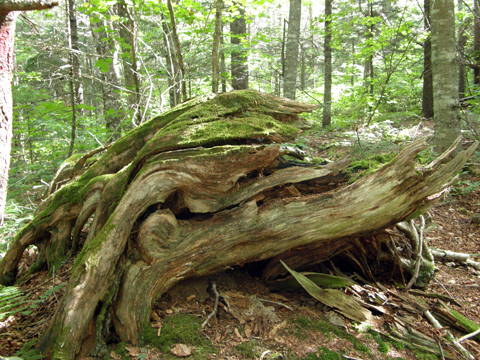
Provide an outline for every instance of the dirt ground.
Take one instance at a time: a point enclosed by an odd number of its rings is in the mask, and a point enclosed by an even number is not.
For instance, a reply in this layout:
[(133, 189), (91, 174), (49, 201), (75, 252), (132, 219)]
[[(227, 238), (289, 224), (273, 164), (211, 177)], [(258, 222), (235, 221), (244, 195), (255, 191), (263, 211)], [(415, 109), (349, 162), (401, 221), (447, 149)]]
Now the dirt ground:
[[(362, 329), (330, 308), (315, 300), (300, 288), (292, 292), (276, 291), (272, 286), (259, 279), (259, 265), (247, 265), (242, 268), (228, 269), (221, 273), (183, 283), (170, 291), (155, 304), (151, 320), (152, 327), (161, 333), (169, 319), (179, 314), (188, 314), (204, 322), (213, 310), (216, 298), (211, 284), (215, 282), (219, 297), (218, 311), (200, 331), (200, 335), (212, 344), (211, 353), (199, 357), (193, 345), (173, 346), (169, 355), (147, 346), (139, 347), (125, 346), (124, 358), (141, 359), (163, 359), (184, 356), (190, 352), (193, 358), (224, 359), (301, 359), (332, 359), (340, 358), (324, 349), (335, 351), (346, 359), (435, 359), (390, 339), (386, 327), (391, 328), (397, 318), (402, 320), (406, 326), (423, 334), (445, 352), (447, 358), (462, 358), (441, 341), (445, 336), (443, 330), (435, 330), (418, 311), (409, 311), (418, 304), (428, 307), (439, 300), (404, 293), (392, 284), (361, 284), (353, 289), (344, 291), (349, 295), (354, 291), (368, 303), (374, 315), (369, 327), (384, 335)], [(480, 255), (480, 190), (471, 185), (480, 180), (468, 175), (462, 179), (464, 195), (461, 189), (431, 210), (432, 223), (425, 234), (429, 247)], [(73, 258), (51, 278), (45, 272), (27, 279), (22, 286), (25, 293), (31, 293), (29, 300), (35, 300), (38, 306), (28, 313), (12, 316), (0, 323), (0, 356), (13, 356), (25, 343), (38, 337), (48, 324), (62, 295), (63, 288), (52, 294), (52, 289), (68, 282)], [(475, 323), (480, 324), (480, 272), (457, 262), (436, 262), (435, 276), (424, 291), (444, 295), (455, 300), (461, 306), (448, 304), (453, 308)], [(476, 359), (480, 359), (480, 342), (470, 339), (461, 343)], [(23, 261), (30, 264), (36, 256), (32, 253), (31, 259), (27, 255)], [(121, 359), (120, 355), (112, 351), (109, 358)], [(465, 335), (452, 328), (452, 333), (458, 337)], [(380, 302), (371, 302), (374, 297), (384, 299)], [(112, 338), (108, 342), (115, 343), (118, 339)]]

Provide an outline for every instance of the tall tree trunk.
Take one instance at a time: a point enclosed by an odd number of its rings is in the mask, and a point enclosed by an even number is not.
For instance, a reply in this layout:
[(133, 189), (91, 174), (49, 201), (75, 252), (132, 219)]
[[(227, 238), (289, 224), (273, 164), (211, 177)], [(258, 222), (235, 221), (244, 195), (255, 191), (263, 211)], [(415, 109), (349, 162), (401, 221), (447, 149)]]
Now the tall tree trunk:
[(165, 52), (168, 80), (169, 90), (170, 104), (171, 108), (172, 108), (181, 103), (181, 95), (180, 72), (175, 49), (174, 49), (171, 29), (162, 12), (162, 21), (163, 35), (165, 47)]
[(15, 23), (18, 13), (14, 11), (40, 10), (54, 7), (58, 5), (58, 0), (45, 0), (41, 1), (33, 0), (28, 1), (14, 1), (2, 2), (0, 5), (0, 225), (3, 224), (7, 192), (8, 174), (10, 163), (10, 155), (12, 135), (13, 110), (11, 86), (12, 82), (12, 74), (14, 63), (14, 53)]
[(332, 81), (332, 61), (331, 40), (331, 36), (332, 32), (331, 30), (332, 0), (325, 0), (325, 40), (324, 44), (325, 64), (324, 72), (325, 76), (324, 85), (324, 102), (323, 111), (322, 126), (325, 127), (331, 124), (331, 103)]
[(123, 55), (122, 54), (125, 86), (129, 91), (127, 100), (130, 110), (134, 112), (135, 116), (132, 118), (132, 122), (136, 122), (135, 126), (142, 123), (141, 99), (140, 88), (140, 82), (137, 65), (136, 52), (137, 48), (136, 33), (136, 24), (130, 13), (125, 0), (118, 0), (118, 15), (124, 20), (119, 27), (120, 43)]
[(77, 112), (83, 115), (83, 109), (78, 109), (78, 105), (83, 105), (83, 91), (81, 79), (81, 74), (79, 54), (78, 27), (77, 24), (75, 0), (69, 0), (66, 2), (67, 24), (67, 32), (69, 53), (70, 77), (69, 81), (70, 97), (72, 111), (71, 139), (68, 155), (69, 158), (73, 153), (76, 135)]
[(12, 133), (12, 128), (13, 118), (11, 86), (12, 80), (12, 72), (14, 64), (13, 57), (15, 30), (15, 21), (18, 13), (14, 12), (10, 12), (5, 14), (0, 14), (0, 110), (0, 202), (0, 226), (3, 222), (7, 193), (8, 175), (10, 160), (10, 156)]
[(216, 0), (215, 3), (216, 14), (215, 19), (215, 28), (213, 45), (212, 56), (212, 93), (218, 93), (219, 77), (219, 48), (221, 35), (222, 25), (222, 14), (223, 0)]
[[(476, 65), (480, 65), (480, 4), (480, 0), (474, 0), (474, 60)], [(480, 85), (480, 68), (474, 68), (474, 74), (473, 85)]]
[(446, 149), (460, 134), (460, 124), (458, 104), (458, 83), (457, 68), (455, 60), (456, 56), (454, 0), (436, 0), (431, 4), (432, 48), (432, 64), (435, 123), (434, 144), (437, 152), (441, 152)]
[(222, 92), (226, 92), (227, 91), (226, 84), (226, 76), (223, 75), (227, 73), (225, 54), (224, 44), (223, 29), (223, 22), (221, 22), (220, 41), (220, 66), (221, 78)]
[(167, 0), (167, 4), (170, 15), (170, 20), (172, 32), (172, 37), (175, 47), (180, 73), (180, 85), (182, 96), (182, 101), (187, 101), (186, 84), (186, 75), (180, 43), (178, 36), (177, 31), (175, 16), (173, 6), (171, 0)]
[(231, 42), (233, 46), (231, 54), (231, 66), (232, 86), (234, 90), (248, 89), (249, 85), (248, 64), (248, 49), (246, 49), (243, 43), (245, 40), (247, 29), (244, 5), (236, 3), (240, 14), (230, 23), (231, 33)]
[(283, 96), (290, 99), (295, 99), (297, 72), (299, 44), (301, 14), (301, 0), (290, 0), (289, 18), (288, 27), (288, 32), (286, 46), (285, 62), (284, 81), (284, 92)]
[[(463, 56), (465, 46), (468, 40), (468, 35), (467, 37), (466, 30), (468, 25), (466, 19), (463, 19), (461, 23), (458, 28), (457, 45), (460, 56)], [(460, 62), (458, 66), (459, 68), (459, 80), (458, 87), (459, 99), (465, 98), (465, 65)], [(463, 0), (457, 0), (457, 11), (463, 11)]]
[[(373, 54), (373, 50), (371, 46), (369, 46), (369, 52), (367, 58), (365, 62), (365, 72), (364, 76), (365, 80), (365, 84), (367, 88), (368, 93), (372, 96), (374, 92), (374, 88), (373, 81), (374, 75)], [(366, 38), (372, 43), (374, 35), (374, 25), (372, 20), (370, 24), (367, 28)], [(368, 8), (368, 16), (373, 19), (373, 3), (369, 1)]]
[(124, 115), (122, 105), (117, 92), (115, 92), (115, 88), (119, 83), (119, 79), (115, 70), (115, 65), (112, 59), (115, 50), (115, 46), (112, 40), (105, 31), (106, 24), (104, 20), (99, 21), (90, 16), (90, 23), (93, 39), (98, 57), (102, 64), (100, 76), (102, 81), (101, 85), (101, 89), (103, 104), (103, 113), (106, 123), (106, 127), (114, 141), (120, 137), (121, 133), (119, 128)]
[[(433, 81), (432, 68), (431, 37), (430, 33), (429, 36), (425, 39), (424, 44), (424, 63), (423, 80), (422, 103), (422, 110), (423, 116), (427, 118), (431, 118), (434, 116), (433, 95)], [(431, 33), (430, 18), (430, 0), (424, 0), (424, 28), (427, 32)]]

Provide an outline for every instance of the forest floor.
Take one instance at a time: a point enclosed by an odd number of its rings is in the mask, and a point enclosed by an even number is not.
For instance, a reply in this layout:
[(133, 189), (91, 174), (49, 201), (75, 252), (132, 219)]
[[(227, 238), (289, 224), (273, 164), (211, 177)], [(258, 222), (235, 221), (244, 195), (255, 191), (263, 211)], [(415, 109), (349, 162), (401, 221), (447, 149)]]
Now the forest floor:
[[(261, 264), (248, 264), (243, 267), (236, 267), (214, 275), (181, 283), (164, 295), (155, 305), (151, 320), (152, 332), (143, 339), (144, 345), (137, 347), (121, 344), (114, 338), (106, 339), (111, 346), (105, 358), (119, 359), (170, 359), (187, 356), (197, 359), (335, 359), (353, 359), (442, 359), (441, 355), (436, 356), (420, 350), (409, 343), (392, 339), (385, 328), (393, 324), (395, 317), (401, 318), (409, 327), (422, 333), (439, 344), (433, 351), (442, 348), (448, 358), (459, 358), (439, 340), (444, 337), (443, 331), (436, 330), (417, 312), (408, 310), (418, 304), (428, 307), (439, 301), (403, 291), (392, 283), (360, 283), (355, 289), (366, 300), (375, 296), (385, 299), (378, 306), (379, 311), (374, 311), (374, 319), (366, 329), (356, 325), (314, 299), (301, 288), (291, 292), (275, 290), (273, 286), (259, 279)], [(480, 254), (480, 178), (464, 173), (460, 183), (444, 202), (431, 209), (432, 223), (424, 235), (430, 247), (473, 254)], [(31, 296), (25, 311), (11, 316), (0, 323), (0, 356), (11, 356), (23, 348), (22, 358), (28, 359), (25, 344), (39, 336), (48, 324), (63, 294), (62, 284), (67, 284), (74, 259), (72, 257), (53, 277), (45, 272), (26, 278), (20, 288)], [(475, 323), (480, 325), (480, 271), (454, 262), (437, 262), (434, 278), (423, 291), (445, 295), (453, 299), (461, 306), (448, 304), (453, 308)], [(221, 298), (216, 316), (210, 319), (204, 328), (200, 327), (214, 308), (215, 296), (210, 285), (215, 282)], [(470, 339), (461, 343), (476, 359), (480, 359), (480, 343)], [(23, 256), (24, 269), (37, 257), (32, 251), (31, 256)], [(465, 335), (454, 329), (450, 329), (456, 337)]]

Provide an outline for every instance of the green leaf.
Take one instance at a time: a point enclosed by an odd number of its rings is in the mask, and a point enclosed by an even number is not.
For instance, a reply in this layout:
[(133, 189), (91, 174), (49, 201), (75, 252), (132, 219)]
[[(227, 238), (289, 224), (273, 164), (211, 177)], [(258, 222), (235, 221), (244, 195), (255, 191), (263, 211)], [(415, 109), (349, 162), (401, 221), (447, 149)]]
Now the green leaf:
[(305, 276), (291, 269), (282, 261), (280, 261), (282, 264), (294, 277), (311, 296), (326, 305), (336, 309), (343, 315), (350, 319), (361, 323), (370, 319), (372, 315), (369, 310), (363, 308), (357, 300), (344, 294), (342, 291), (331, 289), (322, 289), (319, 287), (312, 281)]

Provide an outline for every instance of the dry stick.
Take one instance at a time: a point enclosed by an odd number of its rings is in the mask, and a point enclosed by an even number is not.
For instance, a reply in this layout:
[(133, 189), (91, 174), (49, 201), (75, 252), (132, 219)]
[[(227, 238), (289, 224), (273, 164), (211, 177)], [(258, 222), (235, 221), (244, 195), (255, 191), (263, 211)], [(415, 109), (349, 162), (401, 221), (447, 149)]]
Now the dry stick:
[(263, 299), (257, 299), (261, 302), (269, 303), (277, 305), (284, 307), (289, 310), (293, 312), (295, 311), (290, 307), (282, 303), (269, 300)]
[(202, 329), (206, 326), (209, 320), (217, 313), (219, 300), (219, 296), (220, 296), (216, 288), (216, 283), (214, 282), (212, 282), (212, 289), (215, 295), (215, 302), (213, 310), (207, 318), (202, 324)]
[(416, 257), (414, 274), (413, 275), (411, 279), (405, 288), (405, 290), (409, 290), (415, 283), (418, 277), (421, 263), (423, 259), (423, 233), (425, 226), (425, 220), (423, 216), (424, 215), (419, 216), (421, 223), (420, 228), (418, 231), (414, 225), (413, 219), (409, 222), (412, 227), (412, 231), (413, 230), (417, 232), (418, 239), (417, 257)]
[(466, 340), (476, 336), (479, 334), (480, 334), (480, 327), (479, 329), (458, 339), (459, 344), (460, 343)]
[(425, 316), (433, 326), (437, 329), (443, 329), (446, 333), (446, 337), (460, 352), (464, 357), (470, 360), (474, 360), (475, 359), (460, 343), (450, 332), (449, 330), (443, 328), (436, 318), (428, 311), (430, 310), (425, 310), (424, 313)]

